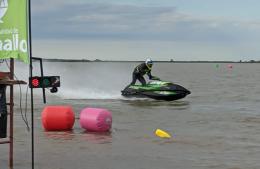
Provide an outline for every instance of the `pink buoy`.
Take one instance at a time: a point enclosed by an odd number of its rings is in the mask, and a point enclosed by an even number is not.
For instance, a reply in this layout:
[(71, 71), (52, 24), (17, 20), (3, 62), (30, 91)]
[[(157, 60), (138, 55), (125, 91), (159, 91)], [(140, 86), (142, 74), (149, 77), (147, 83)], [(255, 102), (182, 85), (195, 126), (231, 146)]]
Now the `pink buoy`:
[(110, 112), (108, 110), (99, 108), (86, 108), (82, 110), (80, 114), (80, 123), (81, 127), (89, 131), (102, 132), (109, 131), (112, 125), (112, 116)]
[(227, 67), (231, 69), (233, 68), (233, 65), (232, 64), (228, 64), (228, 66)]
[(74, 124), (75, 120), (75, 116), (73, 111), (71, 107), (69, 106), (46, 106), (42, 112), (42, 124), (45, 130), (50, 131), (62, 131), (71, 130)]

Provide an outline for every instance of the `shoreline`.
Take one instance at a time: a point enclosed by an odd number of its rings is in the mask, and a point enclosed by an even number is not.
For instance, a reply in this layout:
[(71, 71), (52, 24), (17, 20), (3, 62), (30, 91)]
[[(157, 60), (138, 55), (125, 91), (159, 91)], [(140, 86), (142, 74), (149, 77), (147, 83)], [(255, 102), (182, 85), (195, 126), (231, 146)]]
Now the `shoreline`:
[[(44, 62), (144, 62), (142, 61), (130, 61), (114, 60), (101, 60), (97, 59), (95, 60), (79, 59), (43, 59)], [(162, 63), (260, 63), (260, 61), (256, 61), (252, 60), (250, 61), (155, 61), (153, 62)]]

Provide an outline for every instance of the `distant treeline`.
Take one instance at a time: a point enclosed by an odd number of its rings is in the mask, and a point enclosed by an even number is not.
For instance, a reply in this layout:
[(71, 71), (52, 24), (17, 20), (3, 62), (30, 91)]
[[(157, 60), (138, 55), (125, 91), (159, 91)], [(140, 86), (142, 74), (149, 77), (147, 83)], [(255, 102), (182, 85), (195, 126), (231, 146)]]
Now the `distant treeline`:
[[(97, 59), (93, 60), (81, 59), (43, 59), (43, 61), (48, 62), (144, 62), (142, 61), (128, 61), (112, 60), (103, 60)], [(154, 62), (171, 63), (260, 63), (260, 61), (251, 60), (249, 61), (240, 61), (242, 60), (238, 61), (175, 61), (172, 60), (168, 61), (154, 61)]]

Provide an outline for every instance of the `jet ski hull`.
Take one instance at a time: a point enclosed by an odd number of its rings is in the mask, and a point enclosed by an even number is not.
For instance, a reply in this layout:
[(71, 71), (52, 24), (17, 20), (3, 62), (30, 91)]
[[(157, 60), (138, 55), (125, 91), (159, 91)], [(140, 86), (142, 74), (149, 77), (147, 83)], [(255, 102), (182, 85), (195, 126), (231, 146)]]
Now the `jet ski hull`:
[(132, 85), (127, 87), (123, 90), (121, 92), (123, 96), (128, 97), (147, 98), (151, 98), (156, 100), (160, 100), (171, 101), (181, 99), (185, 97), (192, 92), (183, 87), (179, 85), (169, 82), (164, 82), (160, 81), (156, 83), (154, 82), (152, 82), (147, 84), (146, 86), (138, 85)]

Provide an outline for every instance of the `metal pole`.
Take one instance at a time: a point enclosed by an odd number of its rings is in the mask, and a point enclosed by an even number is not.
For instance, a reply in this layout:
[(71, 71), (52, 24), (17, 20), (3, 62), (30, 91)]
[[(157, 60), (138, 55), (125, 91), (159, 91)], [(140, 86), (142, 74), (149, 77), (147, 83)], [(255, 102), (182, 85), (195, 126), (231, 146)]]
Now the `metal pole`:
[[(38, 60), (40, 63), (41, 75), (42, 79), (44, 76), (43, 71), (43, 67), (42, 58), (32, 57), (32, 60)], [(43, 94), (43, 101), (45, 105), (46, 103), (46, 99), (45, 88), (44, 87), (42, 88)]]
[[(9, 150), (10, 151), (9, 154), (9, 165), (11, 169), (13, 168), (13, 114), (14, 116), (13, 108), (14, 104), (13, 97), (13, 85), (10, 85), (10, 137), (9, 135), (10, 139)], [(14, 59), (11, 59), (10, 62), (10, 79), (14, 79)]]
[[(32, 44), (31, 40), (32, 42), (31, 33), (31, 0), (28, 0), (28, 8), (29, 20), (28, 25), (29, 33), (28, 31), (29, 43), (29, 48), (30, 62), (30, 66), (29, 75), (31, 79), (33, 75), (32, 68), (33, 70), (32, 63)], [(33, 88), (31, 88), (31, 140), (32, 156), (32, 169), (34, 169), (34, 111), (33, 94)]]
[[(43, 94), (43, 101), (45, 105), (46, 103), (46, 99), (45, 92), (45, 88), (44, 87), (42, 88)], [(40, 62), (41, 74), (42, 79), (44, 75), (43, 74), (43, 68), (42, 59), (40, 59)]]

